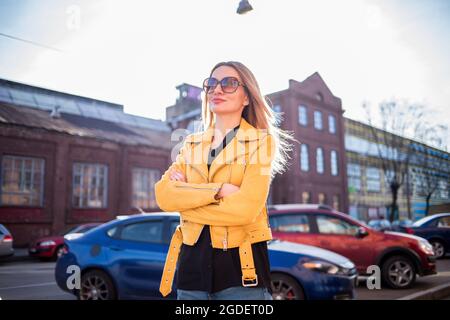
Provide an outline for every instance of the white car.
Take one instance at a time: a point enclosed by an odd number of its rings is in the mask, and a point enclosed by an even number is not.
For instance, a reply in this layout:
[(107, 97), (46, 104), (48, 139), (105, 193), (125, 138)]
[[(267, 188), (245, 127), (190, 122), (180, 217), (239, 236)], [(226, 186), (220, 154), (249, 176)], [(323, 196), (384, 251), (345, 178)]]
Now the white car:
[(13, 243), (13, 238), (11, 234), (8, 230), (4, 225), (0, 224), (0, 258), (11, 256), (14, 254)]

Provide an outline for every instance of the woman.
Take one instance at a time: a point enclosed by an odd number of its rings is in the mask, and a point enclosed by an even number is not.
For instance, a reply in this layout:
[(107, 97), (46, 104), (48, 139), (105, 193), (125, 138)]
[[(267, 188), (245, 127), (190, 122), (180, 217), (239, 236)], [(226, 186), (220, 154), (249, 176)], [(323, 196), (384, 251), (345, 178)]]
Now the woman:
[(206, 93), (202, 110), (204, 131), (187, 136), (176, 160), (155, 185), (156, 200), (162, 211), (180, 211), (180, 224), (172, 238), (161, 282), (160, 290), (164, 297), (170, 293), (174, 274), (177, 268), (177, 299), (230, 299), (271, 300), (270, 270), (267, 243), (271, 236), (267, 213), (265, 206), (271, 181), (275, 173), (283, 172), (287, 161), (287, 151), (291, 150), (287, 141), (292, 136), (276, 127), (277, 119), (261, 94), (256, 79), (250, 70), (241, 63), (232, 61), (217, 64), (202, 85)]

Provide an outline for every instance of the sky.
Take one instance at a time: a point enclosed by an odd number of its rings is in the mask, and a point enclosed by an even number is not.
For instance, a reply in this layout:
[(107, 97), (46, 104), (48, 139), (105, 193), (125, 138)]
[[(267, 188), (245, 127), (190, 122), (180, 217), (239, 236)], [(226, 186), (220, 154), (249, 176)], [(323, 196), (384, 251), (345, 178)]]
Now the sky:
[[(360, 105), (365, 101), (374, 107), (383, 100), (395, 98), (426, 105), (431, 119), (437, 123), (447, 125), (450, 121), (450, 0), (308, 0), (249, 0), (254, 10), (244, 15), (235, 14), (240, 0), (170, 0), (158, 1), (134, 0), (0, 0), (0, 78), (21, 82), (70, 93), (122, 104), (127, 113), (164, 120), (166, 107), (174, 104), (178, 94), (175, 87), (184, 82), (199, 86), (214, 65), (220, 61), (235, 60), (243, 62), (254, 72), (263, 93), (267, 94), (288, 88), (288, 79), (301, 81), (318, 71), (334, 95), (341, 98), (346, 117), (363, 121), (365, 114)], [(20, 38), (30, 42), (12, 39), (8, 36)], [(450, 130), (446, 142), (450, 142)]]

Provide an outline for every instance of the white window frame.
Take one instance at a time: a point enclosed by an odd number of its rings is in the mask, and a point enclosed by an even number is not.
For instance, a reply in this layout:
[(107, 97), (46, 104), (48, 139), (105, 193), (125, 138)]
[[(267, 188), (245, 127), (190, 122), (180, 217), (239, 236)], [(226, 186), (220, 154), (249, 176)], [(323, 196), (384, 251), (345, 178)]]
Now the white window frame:
[(336, 134), (336, 118), (335, 116), (330, 114), (329, 116), (328, 114), (328, 121), (329, 133)]
[(305, 172), (309, 171), (309, 148), (307, 144), (301, 144), (300, 147), (300, 167), (301, 171), (305, 171)]
[[(44, 184), (45, 170), (45, 159), (41, 158), (10, 155), (4, 155), (2, 158), (0, 181), (0, 205), (7, 206), (23, 206), (42, 207), (43, 205)], [(8, 169), (14, 171), (16, 170), (16, 165), (18, 165), (19, 175), (19, 191), (15, 192), (5, 192), (3, 189), (3, 184), (6, 178), (6, 170)], [(2, 203), (2, 196), (3, 194), (12, 195), (20, 195), (29, 197), (28, 204), (20, 204)], [(40, 173), (39, 177), (40, 181), (38, 182), (39, 186), (39, 194), (33, 194), (35, 191), (35, 173), (39, 169)], [(4, 161), (8, 159), (12, 160), (12, 168), (6, 168)], [(31, 167), (29, 171), (25, 167), (25, 161), (29, 161), (31, 161)], [(38, 204), (33, 204), (34, 198), (38, 198)], [(29, 173), (30, 180), (27, 182), (27, 173)]]
[(307, 126), (308, 125), (308, 121), (307, 108), (305, 105), (299, 105), (298, 108), (298, 123), (303, 126)]
[(324, 152), (322, 147), (317, 147), (316, 150), (316, 169), (317, 173), (322, 174), (323, 174), (325, 170), (324, 157)]
[(359, 164), (353, 163), (349, 163), (348, 162), (347, 167), (348, 185), (355, 188), (355, 190), (360, 191), (361, 189), (361, 167)]
[(322, 112), (317, 110), (315, 110), (314, 113), (314, 128), (318, 130), (323, 130), (323, 125)]
[[(137, 208), (146, 209), (157, 208), (154, 186), (161, 176), (160, 170), (154, 168), (132, 167), (132, 203), (133, 207)], [(142, 200), (147, 204), (142, 207), (138, 206), (137, 202)], [(140, 186), (143, 190), (136, 190), (136, 186)], [(140, 181), (135, 181), (135, 177), (139, 177)], [(139, 195), (139, 193), (144, 195)]]
[(375, 192), (379, 192), (381, 191), (380, 170), (379, 168), (373, 167), (366, 167), (366, 187), (367, 191)]
[(331, 170), (331, 175), (336, 176), (338, 176), (339, 172), (338, 165), (338, 158), (337, 151), (335, 150), (331, 150), (330, 154)]
[[(73, 171), (72, 176), (72, 204), (74, 208), (81, 209), (104, 209), (108, 207), (108, 166), (104, 164), (98, 163), (74, 162), (72, 167)], [(89, 201), (93, 200), (91, 192), (100, 186), (99, 182), (99, 178), (101, 178), (101, 174), (100, 169), (103, 169), (103, 194), (101, 198), (99, 194), (98, 197), (101, 201), (101, 206), (95, 206), (89, 205)], [(87, 191), (87, 195), (83, 194), (85, 186), (82, 185), (84, 181), (84, 167), (94, 167), (96, 185), (92, 187), (92, 176), (88, 180)], [(76, 186), (75, 179), (77, 175), (80, 177), (80, 193), (78, 203), (75, 202), (75, 196)], [(87, 196), (86, 205), (87, 206), (83, 206), (83, 196)]]

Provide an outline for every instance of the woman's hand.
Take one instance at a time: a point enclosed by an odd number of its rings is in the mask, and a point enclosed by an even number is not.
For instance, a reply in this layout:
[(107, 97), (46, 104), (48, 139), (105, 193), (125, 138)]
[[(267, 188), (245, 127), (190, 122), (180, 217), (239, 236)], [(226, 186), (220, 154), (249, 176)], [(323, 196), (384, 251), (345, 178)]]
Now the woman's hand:
[(236, 192), (240, 190), (240, 187), (237, 186), (232, 184), (226, 183), (224, 183), (218, 193), (215, 198), (218, 199), (219, 199), (226, 196)]
[(178, 181), (187, 182), (186, 179), (185, 175), (180, 171), (176, 170), (172, 170), (170, 173), (170, 180), (173, 181)]

